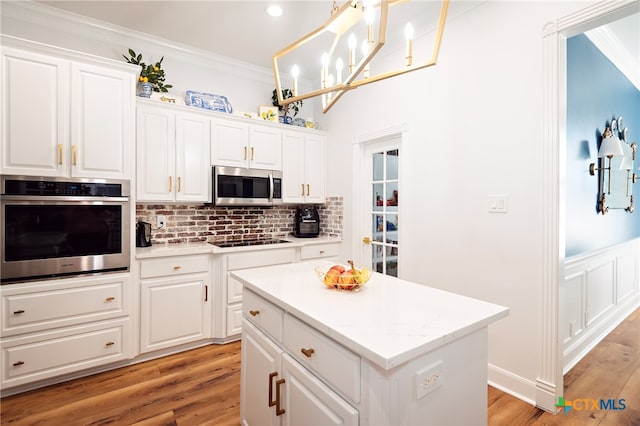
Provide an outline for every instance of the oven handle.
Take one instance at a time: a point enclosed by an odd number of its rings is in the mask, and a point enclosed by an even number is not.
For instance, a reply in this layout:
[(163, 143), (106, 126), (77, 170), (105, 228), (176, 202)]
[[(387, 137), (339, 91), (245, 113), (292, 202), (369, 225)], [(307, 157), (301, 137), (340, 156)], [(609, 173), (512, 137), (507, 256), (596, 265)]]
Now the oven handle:
[(10, 195), (3, 195), (2, 198), (5, 201), (33, 201), (37, 202), (42, 201), (59, 201), (70, 202), (86, 201), (93, 202), (129, 202), (129, 197), (95, 197), (73, 196), (32, 196)]

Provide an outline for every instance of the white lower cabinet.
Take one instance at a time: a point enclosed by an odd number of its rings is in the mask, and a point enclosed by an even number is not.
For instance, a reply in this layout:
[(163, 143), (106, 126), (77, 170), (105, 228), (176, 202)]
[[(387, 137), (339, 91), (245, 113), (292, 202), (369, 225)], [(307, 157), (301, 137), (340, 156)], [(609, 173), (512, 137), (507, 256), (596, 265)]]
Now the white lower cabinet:
[(141, 286), (140, 333), (140, 352), (147, 352), (162, 349), (211, 337), (211, 290), (209, 269), (210, 259), (209, 255), (175, 256), (140, 261)]
[(334, 425), (359, 425), (359, 414), (357, 409), (352, 406), (338, 394), (288, 354), (268, 336), (260, 331), (246, 319), (243, 324), (242, 366), (241, 377), (241, 424), (246, 425), (292, 425), (311, 424)]
[(217, 266), (215, 270), (219, 272), (216, 297), (218, 301), (215, 314), (217, 318), (214, 318), (214, 337), (221, 339), (228, 340), (239, 337), (242, 329), (242, 285), (230, 276), (231, 271), (256, 267), (290, 263), (296, 261), (297, 247), (250, 251), (220, 255), (215, 262)]
[(1, 287), (2, 317), (1, 360), (0, 364), (2, 389), (6, 389), (126, 359), (134, 356), (133, 327), (131, 319), (132, 301), (131, 281), (127, 273), (87, 278), (77, 278), (5, 285)]

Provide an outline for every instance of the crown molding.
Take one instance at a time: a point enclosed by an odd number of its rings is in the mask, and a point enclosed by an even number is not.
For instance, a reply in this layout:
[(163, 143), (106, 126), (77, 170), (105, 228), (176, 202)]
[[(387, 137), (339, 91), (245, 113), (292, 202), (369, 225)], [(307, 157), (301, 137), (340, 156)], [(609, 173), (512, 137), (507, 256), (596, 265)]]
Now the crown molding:
[[(264, 83), (273, 84), (273, 75), (270, 68), (260, 67), (207, 51), (182, 44), (131, 29), (70, 12), (40, 3), (36, 3), (32, 1), (21, 1), (17, 2), (2, 2), (3, 33), (18, 38), (26, 38), (24, 32), (20, 34), (6, 33), (7, 26), (5, 20), (12, 20), (20, 24), (19, 32), (24, 29), (23, 25), (39, 28), (46, 34), (48, 30), (67, 35), (80, 37), (84, 40), (101, 44), (128, 46), (132, 45), (134, 41), (150, 46), (179, 61), (225, 73), (229, 73), (239, 77), (244, 77)], [(32, 40), (46, 44), (47, 40)], [(94, 52), (85, 52), (94, 55)], [(65, 48), (70, 46), (59, 46)]]

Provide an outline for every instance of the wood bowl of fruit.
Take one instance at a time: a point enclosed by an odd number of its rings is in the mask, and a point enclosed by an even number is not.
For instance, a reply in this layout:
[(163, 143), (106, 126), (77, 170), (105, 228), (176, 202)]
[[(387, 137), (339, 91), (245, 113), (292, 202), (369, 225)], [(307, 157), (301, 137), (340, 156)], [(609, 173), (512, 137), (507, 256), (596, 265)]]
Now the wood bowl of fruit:
[(348, 261), (349, 265), (346, 266), (338, 264), (316, 267), (315, 270), (320, 280), (329, 288), (338, 290), (353, 291), (357, 290), (365, 284), (370, 279), (371, 273), (366, 267), (355, 267), (353, 261)]

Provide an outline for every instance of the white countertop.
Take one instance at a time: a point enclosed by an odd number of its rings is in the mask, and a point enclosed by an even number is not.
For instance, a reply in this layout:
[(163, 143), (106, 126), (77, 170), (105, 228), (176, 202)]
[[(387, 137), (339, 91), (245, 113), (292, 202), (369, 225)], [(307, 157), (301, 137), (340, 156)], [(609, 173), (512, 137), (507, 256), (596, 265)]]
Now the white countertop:
[(248, 251), (275, 249), (308, 245), (328, 243), (337, 243), (342, 241), (342, 239), (331, 237), (298, 238), (291, 236), (285, 236), (281, 237), (273, 237), (288, 241), (288, 243), (248, 246), (230, 247), (226, 248), (215, 246), (206, 242), (182, 243), (154, 245), (147, 247), (136, 247), (136, 258), (139, 259), (169, 256), (208, 253), (218, 254)]
[(230, 274), (250, 289), (332, 338), (352, 351), (385, 369), (390, 369), (484, 327), (495, 321), (508, 315), (508, 308), (383, 275), (374, 272), (369, 282), (356, 292), (337, 291), (328, 288), (319, 280), (313, 268), (318, 265), (324, 265), (328, 268), (331, 264), (325, 260), (281, 265), (235, 271)]

